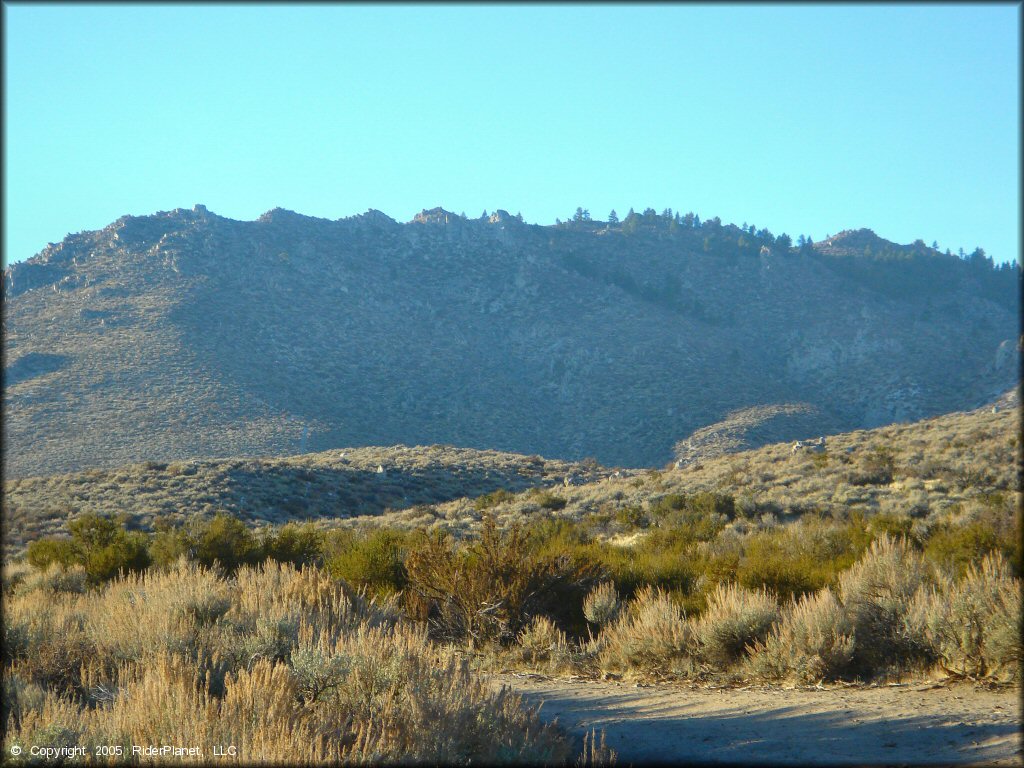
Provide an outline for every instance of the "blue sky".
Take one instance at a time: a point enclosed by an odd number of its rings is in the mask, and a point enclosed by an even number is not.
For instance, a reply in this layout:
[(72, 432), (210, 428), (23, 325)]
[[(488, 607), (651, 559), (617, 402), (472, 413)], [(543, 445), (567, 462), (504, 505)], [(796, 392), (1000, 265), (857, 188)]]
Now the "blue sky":
[(668, 208), (818, 239), (846, 228), (870, 227), (883, 237), (904, 243), (920, 238), (955, 251), (981, 246), (997, 261), (1013, 260), (1020, 251), (1019, 7), (1015, 5), (640, 5), (306, 5), (96, 5), (4, 3), (4, 262), (25, 259), (71, 232), (101, 228), (125, 213), (140, 215), (202, 203), (219, 215), (248, 220), (276, 206), (332, 220), (376, 208), (401, 221), (436, 205), (473, 216), (502, 207), (532, 223), (550, 224), (582, 206), (602, 220), (610, 210)]

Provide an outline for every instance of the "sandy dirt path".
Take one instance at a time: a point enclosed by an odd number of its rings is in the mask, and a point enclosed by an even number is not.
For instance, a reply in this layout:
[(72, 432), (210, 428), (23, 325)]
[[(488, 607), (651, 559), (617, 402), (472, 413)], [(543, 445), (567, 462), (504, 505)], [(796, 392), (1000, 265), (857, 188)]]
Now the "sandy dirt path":
[(542, 719), (554, 719), (580, 740), (591, 728), (606, 730), (606, 743), (619, 754), (618, 764), (709, 762), (791, 764), (949, 764), (1022, 765), (1020, 689), (986, 690), (968, 683), (942, 688), (923, 684), (869, 688), (784, 689), (761, 686), (746, 688), (706, 688), (666, 684), (637, 687), (633, 683), (554, 679), (511, 674), (493, 675), (494, 686), (507, 685), (533, 706), (543, 702)]

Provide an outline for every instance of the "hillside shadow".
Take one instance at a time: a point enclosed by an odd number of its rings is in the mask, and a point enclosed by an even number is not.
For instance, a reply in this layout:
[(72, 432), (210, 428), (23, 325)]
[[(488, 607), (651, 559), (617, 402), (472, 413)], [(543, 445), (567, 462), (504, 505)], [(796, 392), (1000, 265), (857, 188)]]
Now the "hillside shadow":
[(71, 358), (67, 355), (47, 353), (30, 352), (21, 356), (16, 360), (5, 366), (4, 371), (3, 383), (5, 387), (13, 386), (38, 377), (61, 370), (70, 362)]
[(554, 478), (539, 471), (534, 475), (495, 468), (484, 464), (478, 465), (407, 467), (390, 465), (385, 458), (381, 463), (384, 472), (353, 465), (337, 467), (280, 465), (263, 466), (258, 469), (234, 468), (225, 471), (219, 484), (225, 502), (243, 512), (248, 508), (275, 509), (287, 517), (298, 519), (379, 514), (389, 509), (400, 510), (422, 505), (438, 504), (465, 497), (473, 498), (502, 489), (514, 492), (553, 482)]

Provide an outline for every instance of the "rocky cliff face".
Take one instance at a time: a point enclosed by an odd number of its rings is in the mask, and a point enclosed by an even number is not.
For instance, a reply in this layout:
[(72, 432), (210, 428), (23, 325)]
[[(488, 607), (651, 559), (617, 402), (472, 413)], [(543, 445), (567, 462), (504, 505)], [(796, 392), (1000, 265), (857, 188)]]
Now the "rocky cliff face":
[(680, 227), (677, 220), (611, 228), (592, 221), (554, 227), (528, 225), (503, 211), (472, 221), (436, 208), (403, 225), (376, 211), (334, 222), (276, 209), (251, 222), (228, 220), (199, 207), (122, 219), (100, 231), (75, 234), (5, 272), (4, 472), (17, 476), (197, 456), (276, 455), (358, 445), (447, 443), (630, 466), (664, 464), (677, 441), (741, 408), (778, 403), (804, 403), (816, 420), (793, 420), (794, 439), (973, 407), (1014, 385), (1018, 331), (1015, 273), (992, 290), (992, 277), (943, 262), (951, 280), (896, 294), (844, 269), (827, 247), (798, 250), (744, 242), (744, 231), (728, 226)]

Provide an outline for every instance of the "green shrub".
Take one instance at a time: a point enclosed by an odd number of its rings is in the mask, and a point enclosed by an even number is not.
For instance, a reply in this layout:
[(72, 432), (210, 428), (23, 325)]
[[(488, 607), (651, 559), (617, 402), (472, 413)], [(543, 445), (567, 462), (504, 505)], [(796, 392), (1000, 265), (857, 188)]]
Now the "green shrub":
[[(685, 496), (681, 494), (667, 494), (651, 505), (651, 517), (657, 521), (658, 528), (664, 531), (673, 531), (671, 535), (685, 540), (689, 543), (696, 541), (713, 541), (725, 526), (729, 519), (735, 516), (735, 503), (732, 496), (708, 492), (702, 492), (692, 496)], [(656, 536), (650, 542), (657, 542), (660, 538)], [(681, 539), (676, 545), (681, 545)]]
[(103, 516), (93, 513), (86, 513), (68, 522), (67, 527), (77, 549), (81, 552), (93, 549), (100, 549), (113, 543), (117, 538), (119, 534), (124, 532), (118, 521), (108, 516)]
[(349, 530), (334, 531), (324, 537), (323, 546), (325, 567), (332, 576), (343, 579), (354, 586), (368, 588), (372, 594), (382, 596), (399, 592), (406, 588), (408, 581), (405, 560), (409, 546), (409, 536), (397, 530), (379, 528), (359, 533)]
[(511, 643), (535, 616), (545, 615), (563, 625), (583, 625), (582, 602), (588, 588), (600, 578), (599, 570), (570, 556), (542, 557), (532, 551), (527, 533), (517, 525), (502, 533), (498, 530), (492, 516), (486, 516), (478, 540), (460, 548), (446, 534), (421, 532), (406, 560), (410, 589), (428, 605), (434, 633), (445, 639), (468, 639), (473, 645), (491, 642)]
[(109, 545), (86, 550), (83, 557), (85, 570), (91, 582), (97, 584), (110, 580), (122, 572), (140, 572), (146, 569), (151, 563), (147, 545), (147, 536), (139, 532), (126, 532), (122, 530)]
[(644, 528), (648, 526), (648, 520), (642, 509), (636, 506), (627, 506), (617, 510), (615, 514), (615, 520), (627, 529)]
[(791, 549), (792, 538), (787, 531), (772, 531), (754, 534), (746, 544), (743, 556), (737, 567), (736, 578), (740, 585), (748, 589), (769, 588), (783, 599), (812, 592), (825, 586), (834, 574), (829, 562), (818, 560), (812, 554)]
[(169, 568), (183, 556), (188, 557), (195, 550), (195, 541), (183, 526), (174, 526), (164, 519), (159, 519), (153, 524), (154, 532), (149, 539), (149, 553), (153, 564), (161, 568)]
[(815, 515), (807, 515), (794, 525), (750, 534), (743, 545), (743, 554), (736, 571), (736, 580), (743, 586), (753, 589), (765, 587), (773, 591), (783, 600), (812, 592), (825, 586), (835, 584), (839, 573), (852, 565), (869, 540), (859, 520), (841, 524), (823, 520)]
[(565, 499), (554, 494), (549, 491), (545, 491), (535, 495), (535, 501), (543, 508), (555, 511), (563, 509), (568, 504)]
[[(651, 505), (651, 515), (656, 519), (674, 518), (678, 520), (689, 520), (717, 515), (722, 515), (729, 519), (735, 516), (736, 508), (734, 499), (731, 495), (704, 491), (691, 496), (677, 493), (666, 494)], [(673, 513), (687, 510), (690, 514), (682, 518), (673, 515)]]
[(474, 508), (478, 511), (484, 511), (514, 498), (514, 494), (505, 489), (499, 489), (476, 498), (474, 502)]
[(142, 571), (151, 563), (146, 535), (136, 532), (128, 533), (116, 519), (91, 513), (87, 513), (69, 521), (67, 527), (71, 534), (70, 540), (51, 538), (38, 540), (29, 545), (27, 556), (29, 563), (40, 570), (45, 570), (55, 563), (65, 568), (75, 564), (83, 566), (90, 583), (97, 584), (109, 580), (122, 571)]
[(299, 567), (316, 563), (320, 560), (322, 553), (322, 533), (311, 523), (299, 524), (289, 522), (267, 536), (262, 543), (264, 556), (279, 562), (287, 562)]
[(978, 564), (983, 557), (997, 549), (998, 541), (996, 533), (989, 521), (976, 521), (960, 526), (954, 526), (947, 523), (938, 525), (931, 530), (925, 543), (924, 556), (935, 562), (945, 571), (955, 577), (962, 576), (972, 564)]
[(558, 554), (579, 551), (588, 547), (594, 540), (586, 521), (578, 521), (567, 518), (548, 516), (538, 516), (529, 522), (524, 528), (531, 550), (539, 554)]
[(885, 534), (893, 538), (902, 537), (911, 537), (914, 521), (910, 516), (890, 513), (878, 513), (868, 520), (868, 529), (874, 536)]
[(657, 519), (663, 518), (674, 511), (686, 508), (687, 502), (687, 497), (683, 494), (671, 493), (663, 496), (651, 504), (651, 515)]
[(216, 564), (229, 573), (233, 573), (239, 566), (258, 564), (263, 558), (263, 553), (251, 530), (240, 520), (226, 513), (218, 513), (214, 518), (203, 524), (198, 525), (192, 535), (194, 541), (195, 559), (204, 566), (211, 567)]
[(735, 516), (735, 501), (732, 495), (710, 492), (700, 492), (691, 497), (687, 504), (688, 508), (699, 515), (707, 516), (718, 515), (731, 519)]
[(56, 563), (65, 568), (80, 561), (71, 540), (48, 537), (29, 542), (27, 549), (27, 560), (31, 566), (44, 572), (52, 564)]

